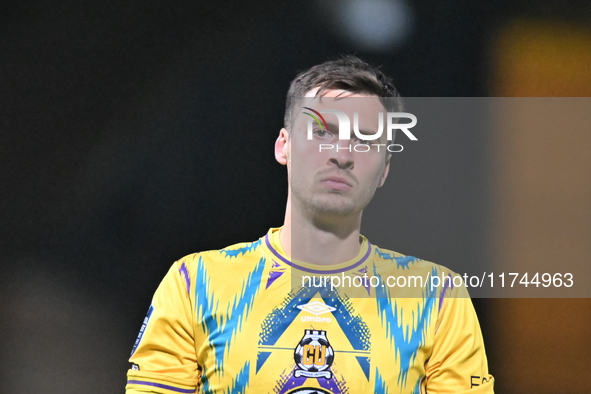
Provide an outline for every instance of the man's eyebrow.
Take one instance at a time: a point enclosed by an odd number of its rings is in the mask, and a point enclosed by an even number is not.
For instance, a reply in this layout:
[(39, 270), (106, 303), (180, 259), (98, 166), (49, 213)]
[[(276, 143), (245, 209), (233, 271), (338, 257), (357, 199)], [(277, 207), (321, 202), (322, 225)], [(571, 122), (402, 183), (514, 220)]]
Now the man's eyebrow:
[(360, 128), (359, 133), (365, 136), (372, 136), (376, 134), (377, 132), (377, 130), (369, 130), (361, 129)]
[(329, 129), (330, 130), (337, 130), (337, 132), (339, 128), (339, 124), (337, 123), (330, 122), (326, 122)]
[[(338, 123), (329, 122), (325, 122), (328, 127), (329, 131), (336, 131), (338, 132), (339, 127)], [(318, 124), (317, 123), (313, 123), (314, 128), (318, 128)], [(320, 128), (324, 129), (324, 125)]]
[[(339, 131), (339, 125), (338, 123), (330, 122), (327, 121), (326, 123), (328, 127), (329, 131), (333, 132), (334, 133), (338, 133)], [(378, 130), (373, 130), (361, 129), (360, 128), (359, 133), (364, 136), (372, 136), (376, 134)], [(354, 133), (351, 133), (351, 138), (355, 138), (355, 137)], [(384, 133), (383, 132), (381, 137), (380, 135), (380, 139), (386, 134)], [(317, 124), (315, 124), (314, 128), (317, 128)]]

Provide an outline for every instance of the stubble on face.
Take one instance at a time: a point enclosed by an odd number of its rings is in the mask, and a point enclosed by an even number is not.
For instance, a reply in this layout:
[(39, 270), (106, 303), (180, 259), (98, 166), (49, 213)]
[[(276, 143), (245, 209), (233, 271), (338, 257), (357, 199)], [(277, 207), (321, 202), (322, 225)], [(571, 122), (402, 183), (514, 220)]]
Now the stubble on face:
[[(373, 197), (388, 163), (384, 154), (373, 152), (367, 153), (353, 152), (349, 155), (319, 151), (318, 141), (314, 142), (307, 139), (307, 118), (300, 114), (293, 121), (288, 140), (288, 148), (286, 153), (291, 203), (312, 216), (347, 216), (359, 214), (369, 203)], [(361, 111), (360, 130), (374, 130), (377, 126), (377, 118), (372, 115), (385, 110), (376, 97), (370, 96), (355, 95), (342, 91), (336, 90), (327, 92), (323, 98), (329, 98), (320, 106), (337, 108), (346, 112), (351, 120), (353, 111)], [(351, 187), (333, 186), (326, 180), (332, 177), (337, 178), (337, 183), (344, 182)], [(311, 91), (308, 96), (311, 100), (308, 106), (315, 107), (318, 103), (314, 97), (315, 92)]]
[[(287, 153), (289, 189), (292, 196), (291, 204), (299, 204), (301, 208), (315, 216), (321, 215), (342, 217), (357, 214), (363, 210), (371, 201), (378, 187), (380, 179), (385, 167), (385, 161), (382, 157), (384, 163), (370, 183), (366, 183), (364, 189), (360, 189), (360, 183), (350, 170), (334, 168), (324, 169), (314, 174), (310, 179), (304, 170), (294, 170), (291, 153)], [(344, 178), (352, 186), (352, 190), (345, 191), (326, 188), (320, 185), (321, 181), (330, 177)], [(305, 159), (297, 158), (298, 162)]]

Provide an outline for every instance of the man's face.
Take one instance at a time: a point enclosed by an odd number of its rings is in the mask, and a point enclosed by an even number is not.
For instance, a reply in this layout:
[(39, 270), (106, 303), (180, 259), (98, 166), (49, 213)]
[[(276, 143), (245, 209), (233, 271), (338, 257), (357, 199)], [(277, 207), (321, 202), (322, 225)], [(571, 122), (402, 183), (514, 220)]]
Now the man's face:
[[(354, 113), (358, 113), (359, 132), (371, 135), (375, 134), (379, 127), (379, 112), (385, 118), (386, 111), (377, 97), (350, 93), (340, 90), (330, 90), (320, 98), (314, 98), (316, 91), (312, 90), (302, 102), (301, 107), (307, 107), (319, 112), (328, 109), (335, 109), (344, 112), (350, 119), (351, 139), (339, 140), (339, 125), (335, 114), (322, 114), (328, 125), (328, 132), (321, 119), (322, 127), (312, 120), (313, 138), (308, 140), (308, 120), (312, 118), (303, 112), (308, 112), (319, 118), (314, 112), (300, 107), (292, 123), (292, 128), (285, 147), (288, 175), (292, 204), (296, 203), (314, 214), (325, 214), (343, 216), (360, 213), (371, 200), (377, 187), (382, 186), (388, 173), (390, 155), (386, 150), (387, 143), (385, 129), (379, 140), (359, 140), (353, 131)], [(379, 148), (371, 144), (382, 144)]]

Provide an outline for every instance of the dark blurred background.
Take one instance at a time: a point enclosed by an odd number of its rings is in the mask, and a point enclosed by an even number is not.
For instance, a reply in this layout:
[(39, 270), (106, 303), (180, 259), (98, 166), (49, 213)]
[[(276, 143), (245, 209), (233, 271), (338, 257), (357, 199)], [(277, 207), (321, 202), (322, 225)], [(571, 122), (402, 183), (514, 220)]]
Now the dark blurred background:
[[(282, 223), (287, 189), (285, 169), (273, 160), (273, 143), (282, 124), (285, 92), (295, 73), (340, 54), (354, 54), (382, 67), (405, 97), (590, 96), (591, 88), (591, 5), (588, 1), (358, 0), (289, 2), (78, 1), (4, 0), (0, 5), (0, 224), (2, 254), (0, 298), (0, 392), (123, 393), (128, 357), (152, 295), (171, 263), (186, 254), (255, 239)], [(557, 272), (568, 259), (589, 260), (591, 181), (590, 130), (575, 135), (542, 127), (517, 127), (539, 116), (521, 119), (519, 110), (512, 123), (519, 132), (509, 134), (510, 126), (444, 140), (427, 156), (397, 158), (389, 181), (410, 185), (396, 198), (396, 205), (410, 207), (393, 229), (398, 244), (382, 246), (448, 265), (454, 260), (485, 260), (508, 272), (512, 261), (548, 258), (548, 248), (556, 252)], [(499, 393), (577, 393), (590, 391), (591, 307), (590, 299), (556, 300), (475, 300)]]

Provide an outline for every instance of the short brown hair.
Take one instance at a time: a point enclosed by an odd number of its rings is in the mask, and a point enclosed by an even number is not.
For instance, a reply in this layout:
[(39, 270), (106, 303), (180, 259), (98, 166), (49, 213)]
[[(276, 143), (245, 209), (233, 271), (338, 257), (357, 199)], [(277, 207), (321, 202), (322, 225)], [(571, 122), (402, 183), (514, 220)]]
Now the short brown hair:
[(339, 89), (353, 93), (374, 95), (381, 98), (395, 98), (395, 100), (382, 100), (383, 105), (390, 111), (395, 112), (403, 110), (402, 101), (398, 92), (392, 84), (392, 80), (375, 67), (352, 55), (347, 55), (334, 60), (330, 60), (315, 66), (299, 74), (291, 83), (287, 95), (284, 127), (290, 132), (292, 122), (295, 116), (295, 108), (298, 101), (314, 88), (318, 88), (316, 97), (321, 96), (326, 90)]

